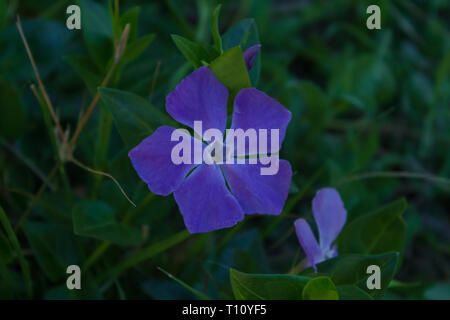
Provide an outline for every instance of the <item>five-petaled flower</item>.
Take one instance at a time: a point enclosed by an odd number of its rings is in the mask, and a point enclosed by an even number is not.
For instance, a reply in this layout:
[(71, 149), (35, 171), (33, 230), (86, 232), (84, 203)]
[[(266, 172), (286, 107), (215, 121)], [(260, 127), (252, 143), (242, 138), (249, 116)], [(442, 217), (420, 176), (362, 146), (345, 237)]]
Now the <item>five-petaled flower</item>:
[[(129, 152), (129, 156), (137, 173), (153, 193), (165, 196), (173, 193), (187, 228), (192, 233), (208, 232), (218, 229), (230, 227), (242, 220), (245, 214), (265, 214), (276, 215), (280, 214), (286, 200), (292, 175), (291, 167), (288, 161), (280, 159), (278, 172), (274, 175), (260, 175), (261, 164), (232, 164), (224, 163), (202, 164), (189, 163), (174, 164), (171, 160), (171, 150), (177, 142), (170, 139), (175, 129), (168, 126), (162, 126)], [(227, 110), (228, 90), (216, 77), (208, 67), (204, 66), (196, 70), (184, 79), (166, 98), (166, 111), (177, 121), (193, 129), (195, 121), (201, 121), (204, 129), (214, 128), (224, 132), (227, 120)], [(279, 129), (279, 146), (284, 138), (287, 126), (291, 118), (291, 113), (277, 101), (256, 88), (244, 88), (235, 96), (231, 128), (246, 130), (250, 128), (259, 129)], [(188, 137), (193, 145), (196, 138), (189, 135)], [(203, 148), (207, 148), (206, 144), (202, 143)], [(270, 150), (275, 153), (280, 150)], [(251, 67), (252, 61), (248, 61)]]
[(312, 207), (314, 218), (316, 221), (319, 233), (319, 244), (317, 241), (308, 223), (304, 219), (300, 218), (295, 221), (295, 228), (298, 239), (306, 254), (307, 260), (303, 267), (304, 268), (312, 266), (317, 271), (316, 264), (333, 257), (337, 256), (337, 245), (332, 245), (342, 229), (346, 221), (347, 212), (338, 192), (332, 188), (325, 188), (318, 190), (312, 202)]

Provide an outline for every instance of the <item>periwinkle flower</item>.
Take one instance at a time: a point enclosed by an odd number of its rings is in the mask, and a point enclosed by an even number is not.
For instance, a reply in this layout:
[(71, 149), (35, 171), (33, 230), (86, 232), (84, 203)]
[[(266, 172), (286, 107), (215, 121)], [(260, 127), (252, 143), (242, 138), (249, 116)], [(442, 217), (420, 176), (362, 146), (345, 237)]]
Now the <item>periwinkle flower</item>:
[[(207, 232), (223, 228), (231, 227), (243, 219), (245, 214), (263, 214), (276, 215), (280, 214), (286, 200), (292, 175), (291, 166), (287, 160), (279, 160), (277, 173), (272, 175), (261, 175), (261, 169), (265, 166), (260, 163), (252, 164), (245, 162), (245, 164), (216, 161), (214, 154), (207, 156), (208, 160), (213, 160), (211, 164), (204, 162), (198, 163), (192, 162), (175, 164), (171, 159), (171, 151), (178, 141), (170, 141), (175, 128), (163, 125), (129, 152), (129, 156), (137, 173), (153, 193), (165, 196), (173, 193), (187, 228), (192, 233)], [(175, 120), (193, 129), (197, 133), (194, 122), (201, 121), (204, 130), (217, 129), (223, 134), (226, 128), (228, 91), (209, 68), (205, 66), (196, 70), (185, 78), (166, 98), (166, 110)], [(279, 129), (279, 146), (283, 140), (286, 129), (292, 114), (277, 101), (255, 88), (244, 88), (235, 97), (231, 128), (247, 130), (249, 128), (259, 129)], [(211, 145), (218, 144), (226, 150), (228, 141), (211, 141), (206, 144), (186, 132), (185, 137), (193, 145), (200, 143), (203, 151), (211, 149)], [(239, 157), (236, 152), (227, 152), (226, 157)], [(251, 157), (253, 148), (245, 148), (247, 157)], [(280, 150), (270, 150), (275, 154)]]
[(329, 187), (318, 190), (312, 202), (312, 207), (314, 218), (316, 222), (319, 233), (319, 244), (317, 241), (309, 225), (305, 219), (300, 218), (295, 221), (295, 228), (298, 239), (306, 254), (307, 260), (303, 268), (312, 266), (317, 271), (316, 264), (328, 259), (338, 256), (337, 245), (332, 245), (342, 229), (346, 221), (347, 212), (337, 190)]

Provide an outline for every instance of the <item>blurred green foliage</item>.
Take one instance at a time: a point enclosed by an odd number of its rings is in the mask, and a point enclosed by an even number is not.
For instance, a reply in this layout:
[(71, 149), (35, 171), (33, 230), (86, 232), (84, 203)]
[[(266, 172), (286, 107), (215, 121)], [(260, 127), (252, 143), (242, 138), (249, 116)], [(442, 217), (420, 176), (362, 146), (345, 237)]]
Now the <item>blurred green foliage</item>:
[[(82, 13), (82, 30), (67, 30), (65, 8), (74, 1), (34, 1), (0, 0), (0, 298), (92, 299), (269, 298), (305, 298), (330, 297), (368, 299), (449, 299), (450, 273), (450, 194), (450, 4), (444, 0), (355, 1), (351, 0), (277, 1), (264, 0), (224, 1), (218, 11), (216, 1), (106, 1), (78, 0)], [(293, 116), (282, 148), (282, 157), (289, 160), (295, 172), (288, 200), (281, 217), (250, 216), (233, 228), (206, 234), (189, 235), (173, 198), (152, 195), (133, 169), (126, 153), (161, 124), (171, 124), (164, 108), (165, 97), (192, 69), (207, 63), (230, 89), (254, 85), (290, 109)], [(341, 256), (318, 265), (320, 279), (309, 268), (296, 276), (298, 263), (305, 257), (294, 234), (293, 221), (300, 216), (311, 221), (311, 200), (317, 189), (328, 185), (338, 188), (349, 214), (347, 224), (338, 240)], [(41, 76), (63, 127), (72, 133), (98, 91), (101, 97), (75, 145), (74, 157), (91, 168), (113, 175), (138, 207), (131, 206), (112, 180), (62, 160), (54, 127), (43, 96), (34, 97), (29, 85), (38, 85), (14, 21), (16, 13), (21, 15), (23, 28)], [(367, 275), (361, 266), (374, 262), (382, 266), (382, 291), (371, 292), (364, 286)], [(82, 291), (68, 291), (65, 285), (67, 265), (78, 264), (82, 267)], [(130, 27), (125, 53), (114, 68), (106, 88), (97, 89), (116, 60), (114, 54), (127, 23)], [(366, 29), (366, 7), (375, 2), (382, 8), (382, 30)], [(246, 74), (240, 52), (257, 43), (263, 45), (252, 70)], [(56, 164), (55, 177), (46, 179)], [(45, 180), (49, 183), (43, 192), (38, 192)], [(231, 70), (240, 76), (229, 78)]]

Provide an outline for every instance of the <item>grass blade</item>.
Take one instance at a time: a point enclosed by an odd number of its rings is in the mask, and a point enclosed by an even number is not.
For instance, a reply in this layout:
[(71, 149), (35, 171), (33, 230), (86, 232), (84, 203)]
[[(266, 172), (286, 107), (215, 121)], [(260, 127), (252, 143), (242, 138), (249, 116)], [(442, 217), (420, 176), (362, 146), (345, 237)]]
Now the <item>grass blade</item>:
[(157, 268), (171, 279), (175, 281), (185, 288), (198, 297), (203, 300), (209, 300), (209, 297), (205, 294), (194, 288), (190, 286), (181, 280), (177, 278), (173, 275), (168, 272), (162, 268), (161, 267), (157, 267)]
[(2, 207), (0, 205), (0, 222), (3, 226), (17, 255), (24, 278), (27, 295), (31, 298), (32, 294), (32, 285), (29, 264), (25, 259), (21, 248), (17, 238), (5, 213)]

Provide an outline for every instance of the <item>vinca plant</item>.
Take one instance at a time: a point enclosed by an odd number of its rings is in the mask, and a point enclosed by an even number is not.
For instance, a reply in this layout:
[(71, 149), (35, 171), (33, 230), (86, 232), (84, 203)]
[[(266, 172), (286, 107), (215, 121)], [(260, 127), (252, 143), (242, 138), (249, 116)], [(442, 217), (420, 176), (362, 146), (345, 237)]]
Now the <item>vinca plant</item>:
[(303, 1), (166, 1), (36, 1), (0, 0), (0, 299), (179, 299), (310, 300), (450, 299), (449, 253), (450, 133), (450, 45), (449, 5), (444, 1), (377, 1), (381, 9), (380, 28), (369, 28), (368, 1), (325, 0)]

